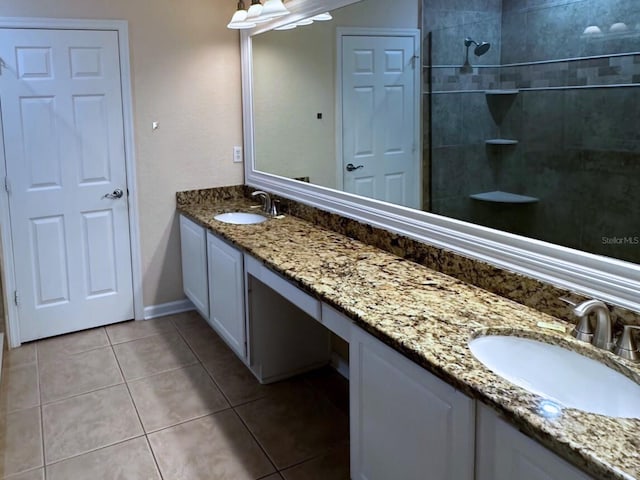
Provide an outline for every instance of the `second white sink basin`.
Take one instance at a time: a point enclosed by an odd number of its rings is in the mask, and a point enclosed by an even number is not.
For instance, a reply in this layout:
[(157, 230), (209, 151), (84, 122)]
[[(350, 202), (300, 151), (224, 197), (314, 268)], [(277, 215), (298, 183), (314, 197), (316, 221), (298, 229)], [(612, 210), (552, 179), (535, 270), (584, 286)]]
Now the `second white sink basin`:
[(214, 219), (220, 221), (224, 223), (237, 224), (256, 224), (261, 223), (267, 220), (267, 217), (258, 214), (243, 212), (231, 212), (229, 213), (225, 213), (214, 216)]
[(493, 372), (514, 384), (566, 407), (612, 417), (629, 418), (640, 418), (640, 385), (618, 372), (597, 361), (561, 347), (529, 339), (513, 336), (488, 335), (476, 338), (469, 342), (469, 347), (473, 355)]

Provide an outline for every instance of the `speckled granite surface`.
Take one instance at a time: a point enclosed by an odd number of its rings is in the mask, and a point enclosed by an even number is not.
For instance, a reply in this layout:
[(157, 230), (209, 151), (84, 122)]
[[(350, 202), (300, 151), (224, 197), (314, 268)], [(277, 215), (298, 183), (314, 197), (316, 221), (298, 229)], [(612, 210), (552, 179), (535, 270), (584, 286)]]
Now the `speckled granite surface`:
[[(589, 299), (574, 292), (513, 272), (508, 271), (478, 260), (462, 256), (454, 252), (419, 242), (409, 238), (283, 198), (279, 198), (281, 205), (281, 210), (317, 225), (345, 235), (453, 277), (491, 292), (561, 319), (572, 319), (571, 307), (558, 299), (568, 297), (577, 302)], [(215, 188), (177, 193), (177, 204), (196, 204), (204, 205), (216, 201), (248, 197), (253, 188), (241, 186)], [(618, 322), (617, 329), (621, 329), (620, 323), (640, 325), (640, 313), (609, 305), (613, 320)]]
[(215, 214), (229, 211), (250, 210), (251, 202), (237, 194), (217, 202), (193, 200), (193, 204), (179, 196), (179, 211), (261, 260), (269, 267), (285, 276), (304, 290), (348, 315), (361, 327), (457, 388), (491, 406), (521, 430), (596, 478), (640, 479), (640, 419), (615, 419), (568, 409), (553, 419), (539, 414), (540, 398), (508, 383), (490, 372), (471, 355), (466, 343), (471, 337), (489, 332), (505, 332), (570, 345), (588, 355), (598, 357), (630, 377), (640, 380), (640, 369), (609, 354), (581, 344), (570, 336), (539, 328), (536, 323), (543, 321), (562, 326), (567, 324), (550, 316), (356, 240), (291, 216), (255, 225), (240, 226), (220, 223), (212, 219)]

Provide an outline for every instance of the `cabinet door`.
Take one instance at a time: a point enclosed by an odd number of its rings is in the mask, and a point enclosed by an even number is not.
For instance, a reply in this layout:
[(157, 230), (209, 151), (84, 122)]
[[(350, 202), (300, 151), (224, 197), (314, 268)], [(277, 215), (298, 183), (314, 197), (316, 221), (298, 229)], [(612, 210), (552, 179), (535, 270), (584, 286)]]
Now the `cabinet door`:
[(417, 480), (472, 480), (474, 473), (474, 438), (475, 402), (359, 328), (354, 326), (351, 335), (350, 351), (351, 453), (351, 471), (353, 480), (386, 480), (390, 479)]
[(209, 232), (208, 231), (207, 236), (207, 247), (209, 278), (209, 298), (210, 308), (209, 323), (235, 352), (241, 359), (246, 360), (246, 341), (244, 290), (244, 280), (243, 253)]
[(191, 301), (199, 312), (207, 319), (209, 315), (209, 293), (208, 288), (207, 263), (206, 232), (204, 228), (181, 215), (180, 220), (181, 253), (182, 265), (183, 290), (185, 294)]
[(477, 435), (477, 480), (588, 480), (592, 478), (576, 468), (522, 433), (497, 416), (490, 408), (478, 403)]

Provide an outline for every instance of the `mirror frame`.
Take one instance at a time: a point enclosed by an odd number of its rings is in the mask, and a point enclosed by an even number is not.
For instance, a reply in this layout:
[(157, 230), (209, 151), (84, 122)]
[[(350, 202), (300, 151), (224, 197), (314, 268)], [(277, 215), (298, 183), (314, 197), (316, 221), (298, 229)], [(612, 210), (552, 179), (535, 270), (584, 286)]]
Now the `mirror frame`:
[(363, 0), (326, 0), (322, 2), (311, 0), (290, 0), (286, 5), (292, 14), (241, 32), (241, 47), (243, 126), (245, 157), (245, 185), (269, 191), (280, 196), (364, 223), (478, 260), (569, 290), (635, 311), (640, 311), (640, 265), (561, 246), (422, 211), (391, 204), (316, 185), (301, 182), (256, 170), (255, 163), (252, 69), (252, 36), (271, 30), (275, 27), (330, 10), (357, 3)]

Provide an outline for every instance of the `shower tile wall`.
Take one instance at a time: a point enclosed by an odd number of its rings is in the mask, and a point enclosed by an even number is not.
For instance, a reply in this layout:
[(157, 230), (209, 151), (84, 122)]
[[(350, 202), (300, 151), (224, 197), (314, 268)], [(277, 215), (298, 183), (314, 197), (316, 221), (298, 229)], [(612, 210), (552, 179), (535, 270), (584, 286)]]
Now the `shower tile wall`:
[[(442, 2), (423, 0), (424, 32), (432, 31), (434, 67), (425, 69), (431, 77), (433, 96), (425, 95), (425, 113), (432, 107), (432, 211), (567, 246), (640, 263), (640, 246), (633, 241), (640, 233), (640, 204), (637, 200), (640, 189), (640, 88), (632, 85), (640, 83), (640, 55), (613, 56), (608, 54), (640, 50), (640, 7), (635, 0), (507, 0), (492, 3), (493, 12), (501, 18), (499, 40), (485, 40), (480, 32), (477, 41), (491, 41), (501, 57), (490, 68), (483, 57), (469, 56), (475, 71), (466, 74), (458, 69), (465, 56), (450, 46), (455, 43), (464, 46), (465, 14), (458, 13), (458, 28), (453, 27), (455, 15), (449, 9), (445, 28), (438, 23)], [(490, 116), (484, 90), (496, 88), (537, 89), (520, 91), (499, 128)], [(533, 205), (493, 205), (471, 200), (469, 194), (498, 190), (538, 197), (540, 202)], [(518, 139), (520, 144), (510, 147), (486, 146), (483, 140), (496, 137)], [(610, 25), (623, 20), (629, 25), (625, 33), (609, 33)], [(584, 28), (597, 24), (603, 33), (598, 36), (583, 36)], [(606, 55), (602, 58), (576, 60), (572, 57)], [(605, 88), (567, 88), (573, 86), (609, 86)], [(443, 55), (435, 54), (440, 48), (439, 42), (444, 42)], [(614, 237), (627, 240), (606, 240)]]

